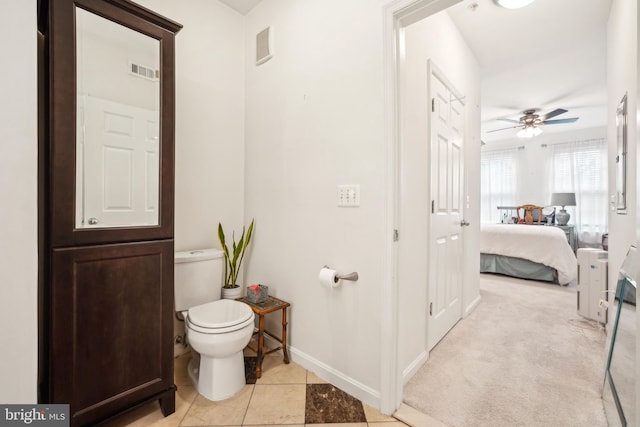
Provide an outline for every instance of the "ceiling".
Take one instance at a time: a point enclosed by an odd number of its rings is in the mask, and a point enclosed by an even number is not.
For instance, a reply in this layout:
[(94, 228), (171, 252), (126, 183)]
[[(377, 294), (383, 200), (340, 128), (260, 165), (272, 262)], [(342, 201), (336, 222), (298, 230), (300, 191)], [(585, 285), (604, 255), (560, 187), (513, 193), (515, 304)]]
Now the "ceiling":
[(222, 2), (243, 15), (245, 15), (257, 5), (262, 0), (219, 0)]
[[(555, 118), (557, 119), (580, 117), (575, 123), (543, 126), (544, 133), (563, 132), (607, 125), (606, 108), (606, 27), (611, 0), (539, 0), (519, 10), (504, 9), (496, 5), (493, 0), (464, 0), (447, 11), (476, 57), (481, 67), (482, 105), (482, 140), (489, 144), (515, 139), (516, 129), (487, 133), (491, 130), (505, 128), (511, 124), (495, 119), (504, 118), (518, 120), (524, 110), (539, 109), (541, 115), (560, 107), (570, 111)], [(219, 0), (244, 15), (262, 0)]]
[(491, 0), (465, 0), (447, 10), (475, 55), (481, 67), (482, 105), (482, 140), (489, 144), (514, 138), (518, 128), (490, 133), (486, 131), (509, 127), (509, 122), (495, 120), (499, 118), (519, 119), (525, 109), (539, 109), (541, 115), (559, 107), (570, 111), (555, 118), (580, 117), (575, 123), (542, 126), (545, 133), (561, 132), (607, 125), (606, 106), (607, 102), (606, 83), (606, 28), (611, 0), (538, 0), (522, 9), (512, 10), (501, 8)]

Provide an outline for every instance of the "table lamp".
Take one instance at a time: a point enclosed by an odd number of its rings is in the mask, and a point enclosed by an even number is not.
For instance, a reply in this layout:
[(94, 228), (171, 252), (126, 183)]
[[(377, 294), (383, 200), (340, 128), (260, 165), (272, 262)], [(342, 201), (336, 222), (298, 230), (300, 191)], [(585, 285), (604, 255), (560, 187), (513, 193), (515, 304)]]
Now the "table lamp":
[(567, 224), (570, 218), (570, 214), (565, 210), (565, 206), (576, 206), (575, 193), (552, 193), (551, 202), (550, 204), (553, 206), (562, 206), (562, 208), (556, 215), (556, 219), (558, 224), (563, 226)]

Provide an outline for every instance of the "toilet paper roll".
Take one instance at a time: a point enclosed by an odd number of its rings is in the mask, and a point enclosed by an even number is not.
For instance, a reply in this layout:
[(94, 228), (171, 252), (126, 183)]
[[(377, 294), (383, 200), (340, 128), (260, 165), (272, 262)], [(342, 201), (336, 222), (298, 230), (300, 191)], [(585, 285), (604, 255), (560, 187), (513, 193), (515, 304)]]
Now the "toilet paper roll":
[(333, 288), (337, 288), (340, 284), (340, 279), (338, 278), (338, 274), (335, 270), (327, 268), (321, 268), (319, 275), (319, 280), (321, 284), (326, 287)]

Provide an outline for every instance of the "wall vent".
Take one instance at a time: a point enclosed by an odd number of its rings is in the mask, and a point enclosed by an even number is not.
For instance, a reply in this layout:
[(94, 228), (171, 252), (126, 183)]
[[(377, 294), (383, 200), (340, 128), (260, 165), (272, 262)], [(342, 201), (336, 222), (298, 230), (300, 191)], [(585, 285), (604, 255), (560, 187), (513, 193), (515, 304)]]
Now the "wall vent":
[(256, 65), (259, 65), (267, 61), (272, 58), (273, 54), (273, 31), (272, 27), (268, 27), (258, 33), (256, 37)]
[(155, 69), (141, 64), (137, 64), (129, 61), (129, 74), (130, 74), (150, 80), (159, 80), (160, 73), (159, 69)]

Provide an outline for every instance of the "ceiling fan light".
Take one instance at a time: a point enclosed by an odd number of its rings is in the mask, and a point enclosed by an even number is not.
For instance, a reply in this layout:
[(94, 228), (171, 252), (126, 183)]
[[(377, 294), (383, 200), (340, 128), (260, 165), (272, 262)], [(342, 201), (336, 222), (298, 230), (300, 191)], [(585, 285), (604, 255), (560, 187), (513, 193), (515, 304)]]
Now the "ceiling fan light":
[(505, 8), (512, 9), (518, 9), (526, 6), (532, 3), (535, 0), (495, 0), (497, 4)]
[(517, 132), (517, 136), (521, 138), (532, 138), (541, 134), (543, 130), (538, 127), (526, 127), (521, 130)]

